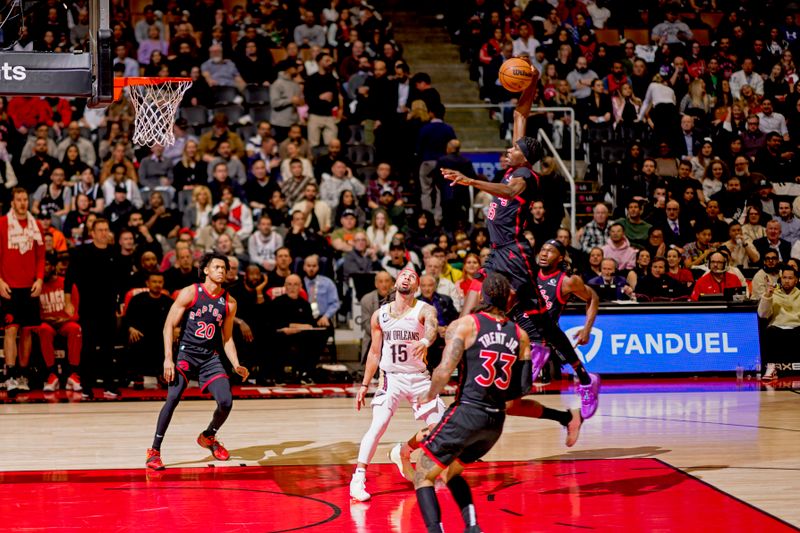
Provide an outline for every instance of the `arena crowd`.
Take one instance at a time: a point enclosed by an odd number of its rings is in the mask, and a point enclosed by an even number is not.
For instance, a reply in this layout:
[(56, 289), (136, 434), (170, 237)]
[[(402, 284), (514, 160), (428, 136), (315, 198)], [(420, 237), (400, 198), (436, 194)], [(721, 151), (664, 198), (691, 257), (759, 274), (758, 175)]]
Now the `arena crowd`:
[[(239, 303), (236, 337), (242, 359), (259, 383), (312, 382), (323, 351), (335, 357), (334, 328), (366, 327), (365, 320), (387, 294), (398, 271), (410, 265), (422, 275), (420, 298), (437, 306), (442, 329), (458, 314), (471, 278), (492, 248), (483, 224), (489, 197), (443, 183), (440, 168), (453, 168), (475, 177), (430, 76), (407, 63), (381, 5), (356, 0), (257, 2), (228, 6), (217, 0), (192, 1), (158, 1), (133, 15), (127, 2), (112, 2), (115, 76), (184, 76), (193, 78), (174, 128), (176, 144), (149, 148), (130, 143), (134, 114), (128, 96), (104, 110), (89, 109), (81, 99), (24, 97), (0, 98), (0, 201), (8, 220), (0, 224), (0, 296), (13, 304), (4, 343), (8, 391), (29, 389), (32, 343), (45, 361), (38, 378), (50, 392), (61, 386), (85, 392), (101, 377), (106, 396), (116, 397), (120, 386), (162, 373), (161, 329), (175, 291), (199, 280), (195, 265), (201, 254), (212, 249), (230, 257), (229, 288)], [(800, 254), (800, 102), (794, 57), (800, 45), (796, 16), (783, 3), (716, 0), (644, 1), (631, 10), (623, 0), (552, 0), (508, 1), (450, 1), (444, 20), (481, 93), (500, 122), (499, 149), (507, 136), (515, 97), (496, 84), (498, 67), (510, 56), (526, 56), (541, 72), (537, 105), (575, 108), (579, 134), (575, 148), (604, 195), (576, 236), (565, 228), (564, 184), (550, 156), (542, 160), (542, 198), (532, 203), (528, 237), (535, 248), (552, 237), (567, 245), (569, 266), (607, 299), (691, 301), (744, 286), (745, 297), (766, 302), (781, 292), (794, 312), (770, 314), (790, 336), (800, 333), (800, 291), (789, 283), (774, 291), (783, 270), (797, 271)], [(88, 17), (83, 3), (47, 1), (4, 27), (4, 46), (17, 51), (71, 52), (87, 45)], [(563, 156), (570, 151), (569, 114), (533, 114), (528, 129), (545, 129)], [(40, 316), (22, 312), (14, 294), (39, 285)], [(65, 336), (67, 357), (57, 370), (53, 343)], [(641, 29), (636, 40), (619, 40), (623, 30)], [(39, 224), (20, 225), (30, 214)]]

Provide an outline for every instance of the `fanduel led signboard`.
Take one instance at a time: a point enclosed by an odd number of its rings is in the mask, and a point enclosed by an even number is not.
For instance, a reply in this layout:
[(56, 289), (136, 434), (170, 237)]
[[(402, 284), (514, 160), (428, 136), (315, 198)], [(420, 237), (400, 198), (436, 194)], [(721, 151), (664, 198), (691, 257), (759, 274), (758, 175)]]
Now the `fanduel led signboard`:
[[(734, 371), (738, 365), (748, 369), (760, 361), (757, 315), (753, 311), (736, 313), (687, 313), (599, 314), (595, 322), (589, 344), (577, 348), (579, 356), (590, 371), (601, 373), (661, 373), (684, 372)], [(584, 315), (564, 315), (559, 323), (570, 339), (581, 329), (584, 322)], [(565, 370), (571, 370), (567, 364)]]

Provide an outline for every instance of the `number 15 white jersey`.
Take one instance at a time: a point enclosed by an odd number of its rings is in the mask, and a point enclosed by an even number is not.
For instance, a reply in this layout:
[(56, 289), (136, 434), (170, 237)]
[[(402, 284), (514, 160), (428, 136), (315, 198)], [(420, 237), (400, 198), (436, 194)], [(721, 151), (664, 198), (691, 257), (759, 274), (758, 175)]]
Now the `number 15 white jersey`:
[(393, 316), (388, 303), (380, 307), (379, 311), (378, 320), (383, 335), (381, 355), (379, 368), (385, 372), (402, 373), (417, 373), (426, 371), (426, 362), (413, 356), (412, 351), (412, 345), (424, 338), (425, 327), (420, 321), (419, 316), (426, 303), (416, 300), (414, 307), (407, 310), (403, 316)]

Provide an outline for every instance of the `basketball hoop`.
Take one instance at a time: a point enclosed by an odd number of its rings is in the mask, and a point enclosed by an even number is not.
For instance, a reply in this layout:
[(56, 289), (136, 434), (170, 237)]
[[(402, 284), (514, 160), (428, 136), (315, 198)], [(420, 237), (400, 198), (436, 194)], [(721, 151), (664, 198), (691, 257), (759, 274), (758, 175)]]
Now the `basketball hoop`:
[(134, 131), (132, 142), (139, 145), (145, 145), (151, 147), (156, 144), (167, 146), (174, 144), (173, 126), (175, 121), (178, 108), (185, 92), (192, 84), (192, 80), (188, 78), (166, 77), (123, 77), (114, 79), (114, 94), (115, 100), (120, 100), (124, 87), (130, 87), (130, 96), (135, 116)]

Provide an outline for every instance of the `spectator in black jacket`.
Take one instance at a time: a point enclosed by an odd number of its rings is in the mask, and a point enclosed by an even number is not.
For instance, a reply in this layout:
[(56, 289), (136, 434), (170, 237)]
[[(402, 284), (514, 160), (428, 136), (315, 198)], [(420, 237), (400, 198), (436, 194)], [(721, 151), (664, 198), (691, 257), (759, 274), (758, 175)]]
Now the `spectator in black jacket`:
[(322, 51), (315, 59), (319, 68), (318, 72), (309, 77), (305, 84), (304, 93), (309, 112), (308, 125), (308, 140), (311, 147), (319, 146), (321, 141), (326, 145), (338, 135), (337, 117), (336, 115), (342, 104), (338, 82), (332, 72), (333, 60), (330, 54)]
[(309, 302), (300, 297), (302, 281), (298, 275), (292, 274), (287, 277), (285, 283), (285, 293), (277, 297), (272, 303), (271, 323), (276, 329), (274, 355), (269, 357), (270, 373), (279, 384), (287, 379), (282, 375), (284, 366), (290, 363), (296, 374), (290, 379), (305, 384), (313, 383), (311, 375), (322, 351), (328, 332), (314, 329), (316, 325)]
[(164, 283), (164, 274), (157, 271), (149, 272), (146, 283), (147, 290), (132, 297), (126, 309), (125, 316), (127, 326), (127, 335), (130, 354), (129, 368), (133, 376), (134, 388), (143, 388), (142, 376), (160, 377), (163, 372), (164, 346), (162, 331), (168, 312), (174, 300), (163, 293)]
[(613, 110), (611, 100), (608, 94), (604, 92), (603, 80), (597, 79), (592, 82), (592, 94), (581, 101), (583, 112), (583, 116), (582, 121), (587, 128), (591, 127), (606, 128), (610, 128)]
[(115, 381), (115, 372), (113, 364), (113, 353), (114, 334), (116, 330), (117, 288), (119, 281), (115, 275), (114, 254), (111, 245), (112, 237), (107, 219), (96, 219), (90, 233), (92, 242), (77, 248), (71, 257), (64, 284), (65, 300), (65, 311), (70, 315), (74, 314), (74, 307), (71, 300), (72, 286), (77, 285), (80, 296), (80, 322), (83, 340), (81, 360), (81, 375), (84, 397), (94, 398), (93, 388), (97, 385), (97, 376), (103, 376), (104, 396), (114, 398), (120, 395)]

